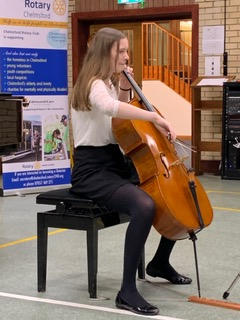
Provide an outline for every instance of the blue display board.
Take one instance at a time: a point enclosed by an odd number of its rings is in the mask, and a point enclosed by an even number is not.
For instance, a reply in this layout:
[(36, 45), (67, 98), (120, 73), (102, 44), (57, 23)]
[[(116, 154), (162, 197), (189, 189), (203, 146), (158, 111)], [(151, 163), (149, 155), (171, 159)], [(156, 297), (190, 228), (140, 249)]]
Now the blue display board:
[(68, 0), (27, 1), (11, 0), (8, 5), (0, 4), (0, 91), (9, 93), (13, 95), (26, 97), (30, 104), (22, 110), (22, 140), (17, 147), (17, 151), (2, 157), (2, 194), (6, 195), (41, 191), (58, 186), (69, 186), (71, 174), (70, 165), (69, 123), (68, 110), (67, 58)]

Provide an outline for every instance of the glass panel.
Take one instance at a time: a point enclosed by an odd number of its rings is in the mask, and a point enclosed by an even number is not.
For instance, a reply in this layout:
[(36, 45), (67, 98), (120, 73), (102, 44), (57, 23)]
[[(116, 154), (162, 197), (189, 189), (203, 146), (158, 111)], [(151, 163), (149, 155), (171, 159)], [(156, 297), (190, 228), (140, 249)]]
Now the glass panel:
[(182, 40), (190, 46), (192, 45), (192, 21), (190, 20), (187, 21), (185, 20), (181, 21), (180, 22), (180, 36), (181, 40)]
[(122, 30), (123, 34), (124, 33), (127, 38), (129, 42), (129, 48), (128, 52), (129, 58), (129, 63), (128, 63), (131, 67), (135, 67), (133, 65), (133, 59), (134, 43), (133, 30)]

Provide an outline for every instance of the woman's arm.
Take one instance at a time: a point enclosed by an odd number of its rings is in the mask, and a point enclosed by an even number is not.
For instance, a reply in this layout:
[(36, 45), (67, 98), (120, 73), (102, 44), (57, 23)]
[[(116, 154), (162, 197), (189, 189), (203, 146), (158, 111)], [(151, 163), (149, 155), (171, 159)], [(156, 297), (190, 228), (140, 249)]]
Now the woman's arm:
[(118, 110), (115, 117), (117, 118), (135, 120), (143, 120), (148, 121), (153, 123), (157, 129), (165, 135), (168, 136), (170, 133), (171, 139), (171, 140), (175, 140), (176, 139), (176, 135), (173, 129), (169, 123), (157, 113), (156, 112), (152, 112), (135, 107), (130, 104), (123, 102), (119, 102)]
[(102, 112), (114, 118), (117, 118), (133, 120), (143, 120), (152, 122), (156, 127), (160, 131), (167, 136), (170, 134), (172, 140), (175, 140), (176, 136), (175, 132), (171, 127), (169, 123), (156, 112), (152, 112), (135, 107), (132, 105), (122, 101), (116, 100), (111, 97), (107, 91), (106, 87), (102, 80), (97, 80), (93, 83), (91, 92), (89, 97), (90, 99), (90, 103), (95, 107), (102, 110)]

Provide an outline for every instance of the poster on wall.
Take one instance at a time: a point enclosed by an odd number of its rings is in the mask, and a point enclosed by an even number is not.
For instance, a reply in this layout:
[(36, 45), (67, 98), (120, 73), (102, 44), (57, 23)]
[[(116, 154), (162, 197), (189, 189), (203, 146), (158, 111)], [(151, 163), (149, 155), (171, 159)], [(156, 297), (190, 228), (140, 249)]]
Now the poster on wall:
[(22, 139), (17, 151), (2, 157), (2, 194), (5, 195), (43, 191), (58, 186), (67, 187), (70, 183), (70, 155), (68, 109), (67, 68), (67, 38), (68, 0), (46, 0), (42, 1), (20, 0), (12, 0), (7, 5), (0, 1), (0, 91), (18, 96), (24, 96), (29, 102), (28, 106), (23, 108)]

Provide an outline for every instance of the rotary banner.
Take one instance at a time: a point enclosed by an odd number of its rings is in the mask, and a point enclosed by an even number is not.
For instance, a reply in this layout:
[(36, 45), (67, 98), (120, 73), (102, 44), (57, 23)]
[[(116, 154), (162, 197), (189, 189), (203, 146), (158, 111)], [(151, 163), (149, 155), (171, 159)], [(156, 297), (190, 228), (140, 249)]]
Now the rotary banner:
[(52, 187), (70, 185), (70, 172), (68, 106), (67, 73), (67, 38), (68, 0), (47, 0), (43, 1), (27, 0), (0, 0), (0, 68), (1, 72), (0, 83), (0, 91), (17, 96), (25, 96), (29, 102), (28, 107), (23, 108), (22, 135), (22, 140), (17, 150), (2, 157), (2, 195), (43, 191)]

